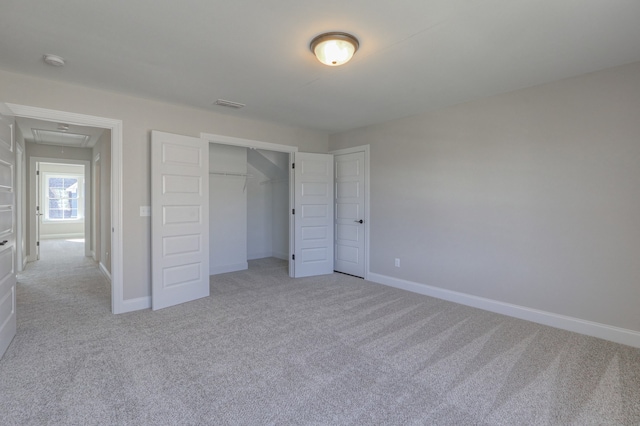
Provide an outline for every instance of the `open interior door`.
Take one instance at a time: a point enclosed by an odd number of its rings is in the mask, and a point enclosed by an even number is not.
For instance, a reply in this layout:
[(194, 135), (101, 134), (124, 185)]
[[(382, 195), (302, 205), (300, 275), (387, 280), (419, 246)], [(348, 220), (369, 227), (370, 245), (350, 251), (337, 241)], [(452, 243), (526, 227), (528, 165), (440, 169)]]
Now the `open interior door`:
[(209, 221), (208, 202), (209, 180), (209, 156), (208, 141), (203, 139), (154, 131), (151, 133), (152, 247), (152, 309), (155, 310), (209, 296)]
[(14, 187), (15, 177), (14, 173), (15, 163), (14, 118), (0, 115), (0, 357), (4, 354), (16, 333), (16, 296), (15, 249), (15, 194)]
[(35, 224), (35, 238), (36, 242), (35, 247), (35, 259), (40, 261), (40, 226), (42, 222), (43, 210), (43, 206), (41, 206), (42, 194), (42, 185), (40, 173), (40, 162), (35, 162), (36, 170), (36, 174), (35, 178), (36, 186), (36, 209), (35, 213), (36, 217)]
[(297, 151), (294, 158), (294, 230), (295, 236), (294, 247), (295, 277), (302, 277), (334, 273), (333, 196), (333, 155), (327, 154), (301, 153)]

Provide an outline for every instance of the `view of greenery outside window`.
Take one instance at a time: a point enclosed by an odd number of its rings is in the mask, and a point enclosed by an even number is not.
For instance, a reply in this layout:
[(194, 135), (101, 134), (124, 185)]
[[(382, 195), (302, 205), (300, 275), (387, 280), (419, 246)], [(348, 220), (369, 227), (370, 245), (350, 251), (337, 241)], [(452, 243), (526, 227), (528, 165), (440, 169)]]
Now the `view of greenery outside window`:
[(83, 217), (82, 200), (83, 196), (82, 177), (75, 175), (55, 175), (45, 175), (45, 212), (44, 220), (57, 221), (66, 221), (82, 219)]

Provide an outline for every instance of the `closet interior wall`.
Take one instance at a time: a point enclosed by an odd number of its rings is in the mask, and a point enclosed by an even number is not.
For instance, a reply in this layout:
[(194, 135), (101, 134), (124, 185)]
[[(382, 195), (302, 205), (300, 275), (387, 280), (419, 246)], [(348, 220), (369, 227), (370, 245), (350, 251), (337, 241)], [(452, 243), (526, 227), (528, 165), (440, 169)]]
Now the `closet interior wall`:
[(289, 154), (218, 144), (210, 144), (209, 153), (210, 160), (209, 179), (210, 192), (209, 196), (210, 224), (210, 275), (248, 269), (248, 260), (269, 257), (288, 259), (289, 247)]
[(248, 204), (247, 239), (247, 256), (249, 260), (270, 257), (274, 257), (287, 260), (289, 251), (289, 155), (285, 153), (261, 150), (248, 150), (248, 172), (250, 176), (247, 187)]

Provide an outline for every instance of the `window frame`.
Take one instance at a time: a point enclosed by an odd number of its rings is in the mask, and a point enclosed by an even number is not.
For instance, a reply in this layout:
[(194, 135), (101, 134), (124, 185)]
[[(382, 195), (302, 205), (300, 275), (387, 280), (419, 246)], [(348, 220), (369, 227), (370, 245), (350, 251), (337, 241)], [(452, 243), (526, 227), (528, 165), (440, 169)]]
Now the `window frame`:
[[(42, 222), (51, 224), (56, 223), (82, 223), (85, 219), (85, 178), (84, 173), (75, 173), (53, 172), (46, 171), (48, 172), (42, 172), (41, 190)], [(50, 209), (49, 199), (49, 182), (51, 178), (76, 179), (78, 183), (77, 214), (78, 218), (51, 218), (49, 213)]]

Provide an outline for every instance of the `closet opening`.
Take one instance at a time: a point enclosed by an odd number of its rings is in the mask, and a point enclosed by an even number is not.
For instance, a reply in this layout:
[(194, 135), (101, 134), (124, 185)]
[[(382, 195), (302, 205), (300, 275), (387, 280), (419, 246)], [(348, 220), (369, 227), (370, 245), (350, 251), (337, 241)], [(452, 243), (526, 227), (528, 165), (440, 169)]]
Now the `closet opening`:
[(290, 235), (290, 153), (213, 143), (209, 143), (209, 256), (210, 275), (249, 269), (251, 267), (281, 267), (289, 271)]

